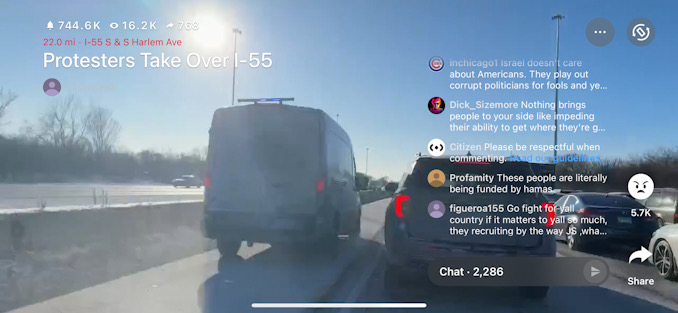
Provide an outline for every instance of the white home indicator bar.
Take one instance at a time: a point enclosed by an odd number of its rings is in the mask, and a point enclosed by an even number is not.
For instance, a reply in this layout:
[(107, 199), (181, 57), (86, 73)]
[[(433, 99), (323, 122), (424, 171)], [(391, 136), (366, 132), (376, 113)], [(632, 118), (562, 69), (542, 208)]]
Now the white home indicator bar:
[(426, 303), (252, 303), (252, 308), (412, 308), (414, 309), (427, 307)]

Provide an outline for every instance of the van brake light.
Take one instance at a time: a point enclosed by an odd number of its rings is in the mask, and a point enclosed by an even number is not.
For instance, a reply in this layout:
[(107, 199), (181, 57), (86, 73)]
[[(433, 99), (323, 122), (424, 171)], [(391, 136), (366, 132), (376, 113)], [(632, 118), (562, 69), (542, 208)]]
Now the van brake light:
[(325, 180), (324, 178), (320, 178), (317, 183), (317, 192), (323, 192), (325, 188)]

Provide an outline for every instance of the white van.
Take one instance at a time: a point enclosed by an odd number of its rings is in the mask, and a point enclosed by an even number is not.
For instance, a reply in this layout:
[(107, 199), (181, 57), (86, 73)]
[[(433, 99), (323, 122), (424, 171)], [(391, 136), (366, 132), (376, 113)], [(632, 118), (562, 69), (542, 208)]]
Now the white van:
[(338, 124), (321, 110), (281, 104), (255, 104), (245, 105), (218, 109), (214, 114), (211, 128), (208, 155), (208, 173), (205, 184), (205, 199), (204, 232), (208, 238), (216, 239), (220, 253), (224, 256), (232, 256), (236, 254), (242, 241), (274, 243), (320, 243), (324, 251), (333, 251), (337, 244), (339, 235), (358, 236), (360, 231), (361, 206), (355, 180), (355, 163), (350, 138)]

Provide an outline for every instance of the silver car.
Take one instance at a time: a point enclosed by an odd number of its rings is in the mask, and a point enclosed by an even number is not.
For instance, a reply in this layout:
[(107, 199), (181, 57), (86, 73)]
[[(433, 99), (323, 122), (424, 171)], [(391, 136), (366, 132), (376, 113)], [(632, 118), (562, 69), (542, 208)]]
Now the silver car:
[(643, 204), (654, 212), (660, 219), (660, 224), (671, 224), (676, 223), (676, 216), (678, 205), (678, 189), (672, 188), (655, 188), (651, 196), (646, 199)]
[(198, 188), (202, 187), (203, 184), (201, 180), (193, 175), (183, 175), (182, 177), (175, 179), (172, 181), (172, 185), (176, 188), (180, 187), (184, 187), (189, 188), (194, 186)]

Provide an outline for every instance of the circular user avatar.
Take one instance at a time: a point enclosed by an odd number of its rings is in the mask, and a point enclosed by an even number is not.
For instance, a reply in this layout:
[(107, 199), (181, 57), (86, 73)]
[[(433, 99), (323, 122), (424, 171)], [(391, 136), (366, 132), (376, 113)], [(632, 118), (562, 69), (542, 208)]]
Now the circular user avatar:
[(432, 71), (437, 72), (443, 69), (444, 67), (444, 61), (441, 57), (435, 56), (429, 60), (429, 67)]
[(439, 114), (443, 112), (445, 108), (445, 103), (443, 99), (439, 97), (434, 97), (429, 100), (428, 104), (428, 108), (431, 113), (435, 114)]
[(445, 144), (442, 140), (438, 139), (434, 139), (429, 142), (427, 149), (428, 148), (429, 155), (436, 156), (441, 156), (445, 151)]
[(638, 173), (631, 177), (628, 183), (628, 192), (633, 198), (642, 200), (650, 197), (653, 192), (654, 188), (654, 183), (650, 176), (643, 173)]
[(443, 185), (445, 181), (445, 176), (444, 174), (441, 170), (435, 169), (431, 171), (430, 171), (428, 175), (427, 179), (430, 185), (437, 188)]
[(441, 218), (444, 214), (445, 208), (444, 204), (441, 201), (435, 200), (431, 202), (430, 202), (428, 206), (428, 212), (431, 217), (436, 219)]
[(60, 83), (57, 79), (53, 78), (48, 78), (43, 84), (43, 91), (49, 96), (55, 96), (59, 94), (61, 90), (61, 85)]

